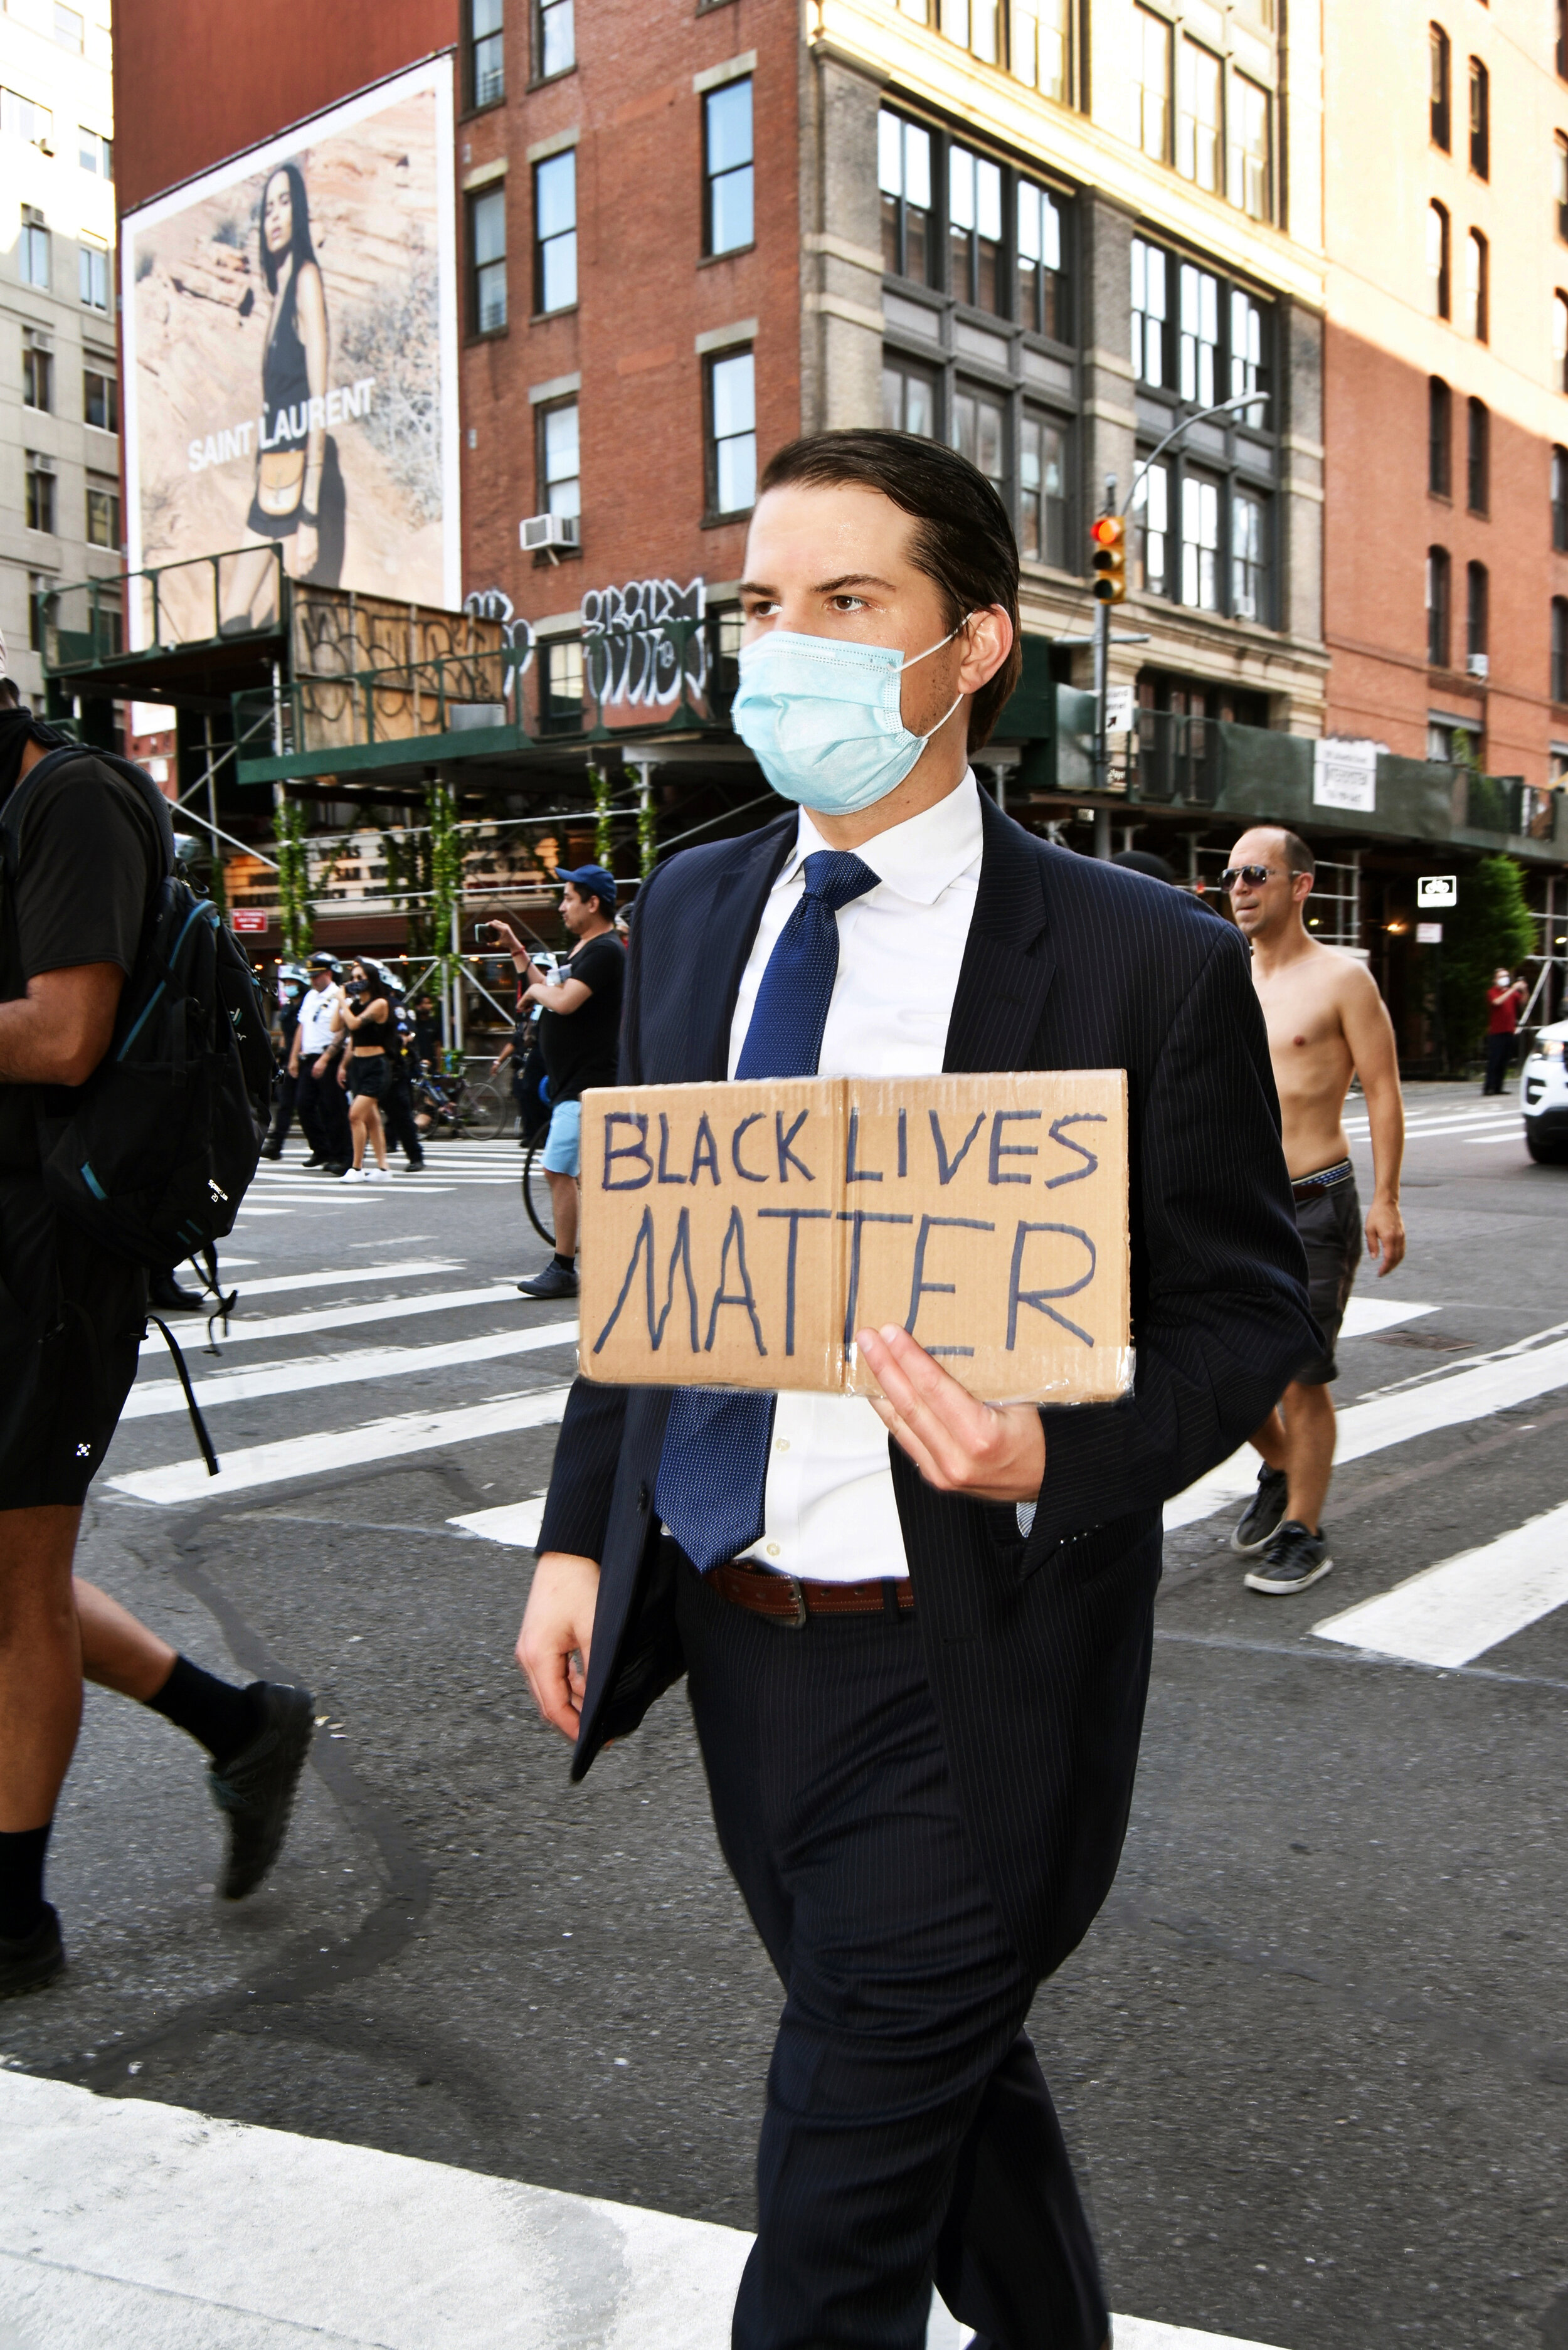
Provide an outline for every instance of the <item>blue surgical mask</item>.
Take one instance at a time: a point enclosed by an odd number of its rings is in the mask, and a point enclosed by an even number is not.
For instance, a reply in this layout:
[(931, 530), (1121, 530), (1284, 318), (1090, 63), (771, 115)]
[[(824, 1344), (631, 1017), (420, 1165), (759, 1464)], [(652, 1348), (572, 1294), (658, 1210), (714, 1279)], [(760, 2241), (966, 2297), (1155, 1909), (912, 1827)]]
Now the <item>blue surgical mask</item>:
[(958, 629), (908, 661), (898, 650), (775, 629), (742, 650), (740, 655), (741, 681), (732, 707), (732, 723), (777, 794), (825, 815), (852, 815), (884, 798), (909, 774), (929, 741), (963, 700), (961, 693), (930, 733), (921, 735), (906, 729), (901, 717), (901, 679), (904, 671), (952, 640)]

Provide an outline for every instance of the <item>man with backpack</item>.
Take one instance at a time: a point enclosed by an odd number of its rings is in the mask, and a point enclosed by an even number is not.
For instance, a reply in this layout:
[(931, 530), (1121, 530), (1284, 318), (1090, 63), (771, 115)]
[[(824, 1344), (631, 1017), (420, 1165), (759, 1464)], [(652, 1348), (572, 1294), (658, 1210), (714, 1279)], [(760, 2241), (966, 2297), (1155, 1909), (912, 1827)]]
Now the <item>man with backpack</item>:
[[(171, 882), (171, 840), (156, 788), (127, 765), (72, 746), (63, 733), (35, 720), (0, 673), (0, 1998), (51, 1981), (65, 1964), (57, 1916), (42, 1894), (52, 1814), (78, 1732), (83, 1677), (146, 1702), (204, 1743), (213, 1758), (210, 1789), (229, 1824), (230, 1849), (220, 1888), (231, 1898), (249, 1891), (275, 1859), (313, 1730), (308, 1693), (260, 1682), (242, 1690), (189, 1663), (72, 1570), (81, 1509), (134, 1378), (147, 1306), (147, 1272), (167, 1235), (155, 1231), (140, 1254), (111, 1248), (62, 1207), (54, 1144), (75, 1139), (68, 1163), (109, 1215), (126, 1200), (111, 1149), (83, 1149), (81, 1115), (98, 1097), (92, 1081), (115, 1043), (122, 992), (134, 983)], [(118, 1065), (136, 1075), (129, 1034), (116, 1045)], [(155, 1029), (151, 1003), (136, 1024)], [(161, 992), (178, 999), (171, 968)]]

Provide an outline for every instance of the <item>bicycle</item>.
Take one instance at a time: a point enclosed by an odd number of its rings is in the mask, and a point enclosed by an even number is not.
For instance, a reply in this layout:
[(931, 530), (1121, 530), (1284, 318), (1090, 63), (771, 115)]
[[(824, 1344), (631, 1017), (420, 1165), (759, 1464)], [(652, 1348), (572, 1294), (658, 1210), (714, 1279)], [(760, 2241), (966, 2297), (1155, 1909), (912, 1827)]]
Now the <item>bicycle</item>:
[(542, 1163), (547, 1131), (539, 1135), (526, 1147), (521, 1178), (522, 1198), (525, 1211), (535, 1232), (553, 1253), (556, 1244), (551, 1198), (546, 1176)]

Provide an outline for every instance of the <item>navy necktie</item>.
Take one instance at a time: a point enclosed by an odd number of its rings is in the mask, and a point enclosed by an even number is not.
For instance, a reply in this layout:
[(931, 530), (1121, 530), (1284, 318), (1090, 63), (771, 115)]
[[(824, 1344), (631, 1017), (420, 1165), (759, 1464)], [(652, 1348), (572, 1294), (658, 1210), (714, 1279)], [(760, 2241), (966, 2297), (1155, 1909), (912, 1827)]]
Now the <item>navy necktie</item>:
[[(655, 1494), (657, 1513), (700, 1572), (743, 1553), (763, 1532), (767, 1461), (776, 1398), (770, 1392), (679, 1389), (671, 1402)], [(803, 860), (805, 891), (780, 934), (763, 972), (735, 1073), (737, 1079), (815, 1075), (838, 964), (837, 910), (877, 885), (878, 876), (851, 852), (817, 851)]]

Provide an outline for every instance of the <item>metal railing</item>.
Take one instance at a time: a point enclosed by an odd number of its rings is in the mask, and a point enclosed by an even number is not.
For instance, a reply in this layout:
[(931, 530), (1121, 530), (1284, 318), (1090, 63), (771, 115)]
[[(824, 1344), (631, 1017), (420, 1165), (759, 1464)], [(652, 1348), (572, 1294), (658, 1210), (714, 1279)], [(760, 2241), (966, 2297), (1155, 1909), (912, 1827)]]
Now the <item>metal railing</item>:
[(47, 673), (71, 673), (127, 655), (140, 657), (225, 639), (277, 633), (283, 628), (286, 593), (281, 547), (267, 543), (119, 575), (35, 589), (36, 631)]

